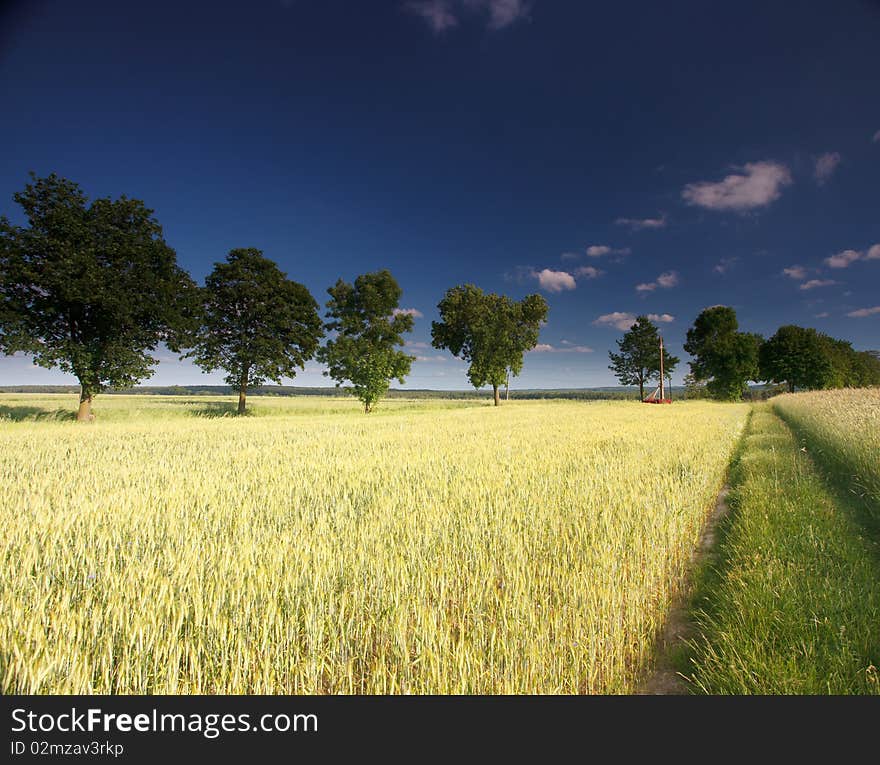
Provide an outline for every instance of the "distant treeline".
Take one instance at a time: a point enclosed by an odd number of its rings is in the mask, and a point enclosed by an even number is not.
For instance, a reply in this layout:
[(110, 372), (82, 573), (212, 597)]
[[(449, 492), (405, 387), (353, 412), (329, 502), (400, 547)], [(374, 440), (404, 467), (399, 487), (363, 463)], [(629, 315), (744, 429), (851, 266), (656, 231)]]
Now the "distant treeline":
[[(594, 388), (556, 389), (517, 389), (510, 392), (510, 400), (545, 400), (550, 399), (596, 401), (603, 400), (640, 400), (639, 390), (635, 387), (598, 387)], [(107, 390), (107, 395), (214, 396), (237, 396), (237, 389), (228, 385), (195, 385), (185, 386), (175, 385), (171, 386), (139, 386), (129, 389)], [(388, 398), (405, 399), (449, 399), (456, 400), (485, 399), (485, 392), (478, 390), (390, 389), (387, 394)], [(334, 387), (262, 386), (252, 392), (259, 396), (321, 396), (328, 397), (344, 395), (339, 389)], [(79, 395), (79, 385), (17, 385), (13, 386), (0, 386), (0, 393), (19, 394), (58, 394)], [(742, 394), (745, 400), (762, 400), (785, 391), (785, 386), (775, 385), (753, 385)], [(704, 389), (682, 386), (674, 386), (667, 391), (672, 399), (709, 398)]]
[[(603, 388), (569, 389), (527, 389), (511, 391), (510, 398), (519, 400), (554, 399), (583, 400), (636, 400), (640, 397), (637, 388), (609, 387)], [(128, 389), (113, 389), (105, 392), (109, 395), (219, 396), (237, 395), (237, 389), (228, 385), (201, 385), (175, 386), (139, 386)], [(407, 399), (485, 399), (485, 393), (478, 390), (456, 390), (452, 391), (424, 389), (404, 390), (391, 388), (387, 394), (390, 398)], [(251, 393), (261, 396), (322, 396), (329, 397), (343, 395), (338, 388), (324, 387), (277, 386), (263, 386), (254, 389)], [(39, 394), (62, 394), (79, 395), (80, 387), (75, 385), (19, 385), (15, 386), (0, 386), (0, 393)], [(673, 394), (684, 395), (684, 388), (673, 389)]]

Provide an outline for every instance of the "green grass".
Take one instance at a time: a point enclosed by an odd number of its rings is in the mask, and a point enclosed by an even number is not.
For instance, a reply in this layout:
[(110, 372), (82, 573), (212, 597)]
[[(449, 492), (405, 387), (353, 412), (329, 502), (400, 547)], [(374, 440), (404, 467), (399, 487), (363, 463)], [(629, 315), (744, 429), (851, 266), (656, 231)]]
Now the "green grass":
[(715, 560), (702, 571), (696, 588), (694, 617), (700, 637), (694, 640), (683, 673), (690, 678), (694, 692), (720, 694), (880, 694), (880, 572), (875, 542), (866, 535), (855, 503), (861, 500), (827, 484), (793, 434), (768, 405), (759, 405), (754, 412), (731, 471), (731, 511), (722, 526)]

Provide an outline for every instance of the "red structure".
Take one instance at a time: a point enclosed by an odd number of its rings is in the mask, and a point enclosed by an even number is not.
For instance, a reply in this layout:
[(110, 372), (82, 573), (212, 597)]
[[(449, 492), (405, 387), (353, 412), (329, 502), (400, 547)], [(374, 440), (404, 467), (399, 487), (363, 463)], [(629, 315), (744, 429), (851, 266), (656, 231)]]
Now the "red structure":
[(660, 358), (660, 375), (659, 386), (647, 397), (643, 401), (643, 403), (660, 404), (672, 404), (671, 398), (665, 397), (664, 382), (664, 353), (662, 335), (659, 342)]

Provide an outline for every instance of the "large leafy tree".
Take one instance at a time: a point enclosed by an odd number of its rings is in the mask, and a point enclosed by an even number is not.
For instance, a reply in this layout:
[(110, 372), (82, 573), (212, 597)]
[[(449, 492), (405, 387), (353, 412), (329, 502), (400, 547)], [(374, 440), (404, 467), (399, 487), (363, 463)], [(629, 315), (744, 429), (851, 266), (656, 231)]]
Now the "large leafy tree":
[(232, 249), (224, 262), (215, 264), (203, 287), (199, 323), (189, 356), (205, 371), (223, 370), (227, 372), (226, 381), (239, 392), (238, 413), (245, 413), (248, 388), (261, 385), (268, 379), (280, 384), (282, 377), (293, 377), (315, 353), (323, 333), (317, 303), (304, 285), (288, 279), (275, 263), (255, 248)]
[(853, 351), (852, 370), (852, 385), (856, 387), (863, 387), (880, 385), (880, 352), (873, 350), (868, 351)]
[(779, 328), (776, 333), (763, 343), (760, 350), (760, 377), (768, 382), (786, 383), (791, 392), (796, 388), (815, 389), (827, 387), (832, 383), (834, 372), (828, 339), (814, 329), (790, 325), (786, 325)]
[(739, 332), (736, 314), (733, 308), (726, 306), (714, 306), (701, 312), (688, 332), (684, 350), (694, 358), (689, 364), (695, 382), (706, 382), (707, 391), (715, 398), (726, 400), (739, 400), (749, 380), (760, 380), (759, 354), (762, 338), (756, 334)]
[(541, 325), (546, 319), (549, 308), (544, 298), (536, 294), (529, 295), (518, 302), (506, 296), (485, 292), (474, 285), (466, 284), (450, 288), (438, 305), (441, 321), (432, 323), (432, 345), (438, 349), (446, 349), (469, 363), (468, 378), (475, 388), (492, 385), (495, 406), (500, 404), (499, 387), (505, 383), (509, 374), (518, 375), (522, 369), (524, 353), (536, 346)]
[[(647, 316), (641, 315), (617, 342), (619, 353), (609, 352), (611, 362), (609, 366), (622, 385), (639, 385), (640, 399), (644, 399), (644, 387), (646, 382), (652, 379), (659, 379), (661, 365), (659, 344), (660, 340), (658, 329)], [(663, 355), (663, 369), (666, 376), (671, 376), (679, 360), (664, 348)]]
[(102, 198), (89, 202), (77, 184), (53, 174), (41, 179), (32, 174), (30, 183), (13, 197), (25, 213), (27, 226), (19, 227), (0, 217), (0, 351), (8, 355), (19, 351), (31, 355), (38, 366), (60, 369), (75, 376), (81, 387), (78, 420), (90, 420), (93, 397), (106, 389), (129, 387), (150, 376), (156, 360), (149, 354), (162, 342), (177, 351), (194, 304), (195, 284), (177, 264), (175, 251), (165, 243), (160, 225), (142, 201), (123, 196), (118, 199)]
[(365, 413), (369, 413), (389, 388), (392, 378), (403, 384), (410, 371), (413, 358), (398, 348), (404, 345), (403, 334), (413, 328), (413, 316), (398, 309), (402, 291), (397, 282), (388, 270), (359, 275), (353, 285), (340, 279), (328, 290), (329, 296), (326, 329), (336, 334), (318, 351), (318, 359), (328, 366), (326, 374), (334, 379), (339, 387), (348, 382), (347, 389), (363, 403)]

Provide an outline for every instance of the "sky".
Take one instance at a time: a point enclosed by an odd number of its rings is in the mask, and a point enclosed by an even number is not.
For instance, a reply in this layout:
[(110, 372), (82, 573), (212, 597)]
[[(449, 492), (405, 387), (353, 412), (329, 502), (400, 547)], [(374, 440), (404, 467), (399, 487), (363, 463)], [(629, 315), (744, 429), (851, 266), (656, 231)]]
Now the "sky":
[[(880, 2), (587, 2), (560, 0), (271, 0), (139, 3), (30, 1), (3, 4), (0, 16), (0, 214), (24, 222), (11, 196), (28, 182), (28, 172), (59, 174), (79, 183), (89, 198), (135, 196), (152, 208), (180, 262), (199, 282), (234, 247), (257, 247), (324, 304), (334, 281), (387, 267), (403, 287), (402, 305), (417, 317), (407, 347), (417, 359), (404, 388), (467, 389), (464, 363), (430, 347), (430, 327), (445, 289), (465, 282), (518, 298), (537, 291), (550, 303), (548, 322), (512, 388), (563, 388), (614, 385), (607, 355), (637, 314), (648, 314), (661, 328), (667, 347), (682, 359), (673, 381), (689, 371), (681, 344), (700, 310), (720, 303), (736, 308), (741, 329), (769, 336), (782, 324), (809, 325), (867, 350), (880, 347)], [(76, 383), (61, 372), (36, 368), (26, 356), (0, 357), (0, 384)], [(160, 348), (160, 364), (146, 384), (222, 383), (223, 373), (206, 374)], [(293, 384), (333, 385), (312, 361)]]

